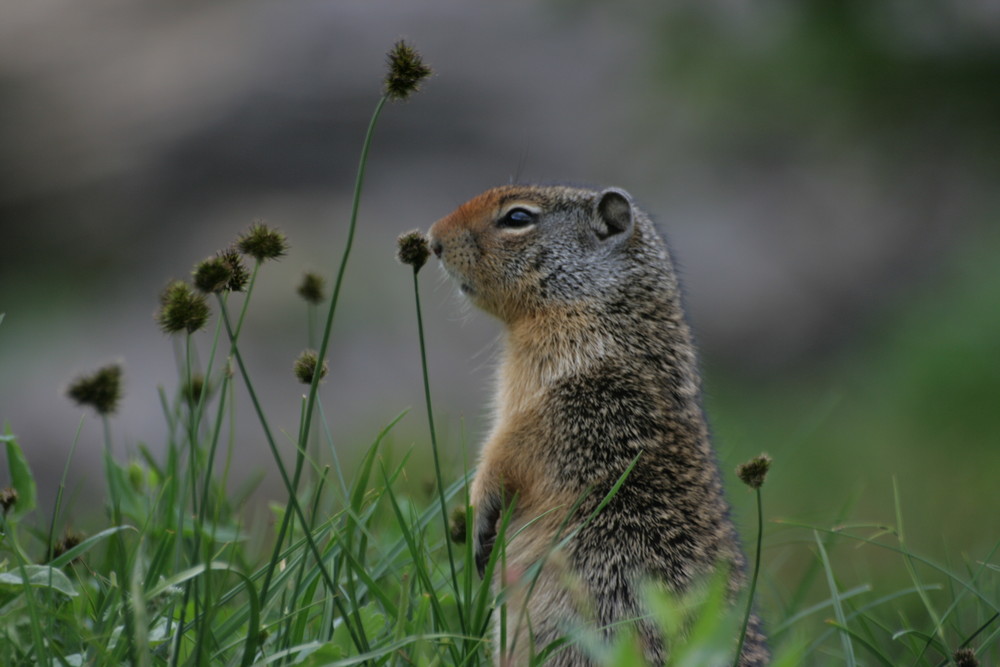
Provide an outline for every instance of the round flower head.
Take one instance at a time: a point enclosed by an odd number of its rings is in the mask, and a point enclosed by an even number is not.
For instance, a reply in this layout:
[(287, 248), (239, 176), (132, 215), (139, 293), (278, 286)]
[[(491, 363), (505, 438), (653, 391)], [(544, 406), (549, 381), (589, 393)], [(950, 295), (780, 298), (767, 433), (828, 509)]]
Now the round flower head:
[(0, 506), (5, 516), (17, 503), (18, 497), (18, 493), (16, 489), (12, 487), (6, 487), (0, 491)]
[(185, 402), (193, 406), (198, 404), (201, 400), (203, 395), (210, 396), (212, 388), (210, 384), (202, 374), (194, 374), (189, 380), (182, 383), (180, 389), (181, 395)]
[(67, 395), (80, 406), (91, 406), (99, 415), (106, 415), (114, 413), (122, 396), (122, 367), (116, 363), (101, 368), (91, 375), (80, 377), (70, 385), (67, 391)]
[(302, 281), (297, 289), (298, 294), (306, 301), (311, 304), (316, 305), (320, 304), (325, 298), (324, 291), (324, 280), (319, 274), (311, 272), (306, 272), (303, 277)]
[(189, 334), (199, 330), (205, 325), (209, 314), (209, 308), (204, 295), (196, 293), (189, 285), (182, 281), (174, 281), (168, 285), (161, 296), (161, 307), (155, 316), (164, 332), (170, 334), (186, 330)]
[(978, 667), (980, 663), (977, 658), (973, 649), (968, 648), (957, 649), (953, 655), (954, 664), (958, 667)]
[(270, 259), (276, 259), (286, 254), (289, 246), (284, 235), (277, 231), (270, 228), (261, 221), (255, 221), (247, 232), (239, 237), (237, 245), (240, 252), (253, 257), (260, 262)]
[(400, 39), (387, 54), (388, 70), (385, 80), (385, 95), (394, 100), (404, 100), (413, 93), (418, 91), (420, 82), (432, 73), (431, 68), (422, 62), (421, 55), (412, 47)]
[(218, 293), (228, 288), (233, 272), (231, 267), (221, 256), (217, 255), (200, 262), (193, 271), (193, 281), (196, 288), (204, 293)]
[[(294, 373), (300, 382), (304, 384), (311, 384), (318, 364), (318, 356), (316, 352), (311, 350), (305, 350), (298, 358), (295, 362), (293, 368)], [(320, 380), (328, 373), (328, 364), (324, 361), (320, 370)]]
[(462, 506), (455, 508), (450, 517), (449, 526), (449, 536), (452, 541), (457, 544), (465, 544), (467, 535), (467, 512), (466, 507)]
[(772, 461), (770, 456), (764, 453), (737, 467), (736, 473), (745, 484), (754, 489), (758, 489), (762, 486), (764, 482)]
[(241, 255), (236, 249), (231, 247), (219, 252), (217, 256), (221, 261), (227, 265), (231, 273), (226, 289), (233, 292), (240, 292), (244, 291), (249, 280), (249, 273)]
[(53, 559), (57, 558), (82, 543), (86, 537), (83, 533), (78, 532), (69, 527), (66, 527), (62, 537), (53, 545), (52, 554)]
[(397, 257), (400, 262), (412, 266), (415, 272), (419, 270), (426, 262), (430, 254), (427, 240), (423, 233), (418, 230), (413, 230), (398, 237), (397, 242), (398, 246), (397, 253)]

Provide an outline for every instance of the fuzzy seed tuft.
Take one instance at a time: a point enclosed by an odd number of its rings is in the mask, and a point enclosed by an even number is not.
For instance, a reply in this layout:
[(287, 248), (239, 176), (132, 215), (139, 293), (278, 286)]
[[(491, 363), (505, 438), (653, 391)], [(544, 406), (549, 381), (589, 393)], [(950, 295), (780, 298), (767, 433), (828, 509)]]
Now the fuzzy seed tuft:
[(62, 537), (53, 545), (52, 556), (53, 559), (58, 558), (84, 541), (86, 535), (67, 527), (64, 532)]
[(771, 457), (763, 452), (762, 454), (737, 467), (736, 472), (739, 477), (745, 484), (754, 489), (759, 489), (763, 484), (772, 462)]
[[(304, 384), (311, 384), (317, 367), (318, 361), (317, 353), (312, 350), (305, 350), (298, 358), (295, 362), (293, 367), (294, 373), (298, 380)], [(328, 364), (324, 360), (320, 372), (320, 379), (324, 378), (328, 371)]]
[(217, 255), (198, 263), (192, 273), (194, 286), (200, 291), (207, 294), (214, 293), (219, 293), (227, 289), (232, 278), (233, 271), (231, 266), (221, 256)]
[(72, 383), (67, 391), (67, 396), (79, 405), (92, 407), (100, 415), (106, 415), (114, 413), (122, 396), (122, 367), (117, 364), (111, 364), (99, 369), (91, 375), (82, 376)]
[(449, 523), (449, 529), (450, 539), (457, 544), (465, 544), (467, 535), (467, 511), (466, 507), (458, 507), (452, 512)]
[(404, 41), (400, 39), (387, 54), (388, 70), (385, 80), (385, 95), (391, 100), (406, 100), (413, 92), (418, 92), (420, 82), (432, 73), (432, 69), (424, 63), (419, 53)]
[(226, 287), (230, 292), (240, 292), (245, 291), (250, 275), (242, 256), (237, 249), (231, 247), (218, 252), (219, 259), (225, 263), (229, 268), (231, 272), (231, 276)]
[(324, 289), (325, 285), (325, 281), (319, 274), (312, 272), (306, 272), (303, 277), (302, 281), (297, 289), (298, 294), (306, 301), (313, 305), (319, 305), (325, 298)]
[(253, 257), (260, 262), (271, 259), (276, 259), (286, 254), (289, 247), (284, 234), (272, 229), (261, 221), (255, 221), (247, 232), (240, 236), (237, 242), (237, 248), (244, 254)]
[(202, 399), (203, 395), (210, 396), (212, 388), (201, 373), (192, 375), (189, 381), (183, 382), (180, 388), (181, 396), (187, 404), (193, 407), (197, 405)]
[(202, 328), (205, 324), (209, 315), (209, 308), (204, 295), (197, 293), (186, 283), (182, 281), (174, 281), (168, 285), (161, 295), (161, 307), (154, 316), (165, 333), (171, 334), (186, 330), (189, 334)]
[(981, 664), (976, 657), (974, 649), (968, 648), (963, 648), (955, 651), (953, 655), (954, 664), (958, 667), (977, 667)]
[(12, 487), (7, 487), (0, 490), (0, 506), (2, 509), (5, 516), (10, 509), (17, 505), (18, 493), (16, 489)]
[(430, 253), (427, 240), (423, 233), (418, 230), (413, 230), (399, 236), (397, 240), (398, 247), (397, 252), (397, 259), (402, 263), (412, 266), (416, 273), (424, 265), (429, 257)]

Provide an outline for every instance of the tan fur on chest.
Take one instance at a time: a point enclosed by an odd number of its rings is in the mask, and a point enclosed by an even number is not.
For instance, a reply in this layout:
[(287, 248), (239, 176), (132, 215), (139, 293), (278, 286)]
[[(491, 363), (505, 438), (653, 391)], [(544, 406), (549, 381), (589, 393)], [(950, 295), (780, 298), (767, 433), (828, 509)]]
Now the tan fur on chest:
[(499, 416), (524, 411), (536, 405), (555, 382), (575, 374), (584, 373), (612, 352), (613, 342), (602, 329), (597, 319), (582, 308), (551, 308), (541, 315), (522, 319), (509, 329), (499, 376), (496, 410)]

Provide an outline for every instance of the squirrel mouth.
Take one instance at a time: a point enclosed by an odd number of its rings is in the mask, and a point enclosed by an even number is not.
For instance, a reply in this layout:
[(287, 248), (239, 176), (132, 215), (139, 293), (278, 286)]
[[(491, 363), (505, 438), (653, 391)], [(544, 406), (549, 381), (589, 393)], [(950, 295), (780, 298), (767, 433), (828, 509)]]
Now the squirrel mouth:
[(443, 262), (443, 267), (447, 273), (458, 286), (460, 292), (466, 296), (474, 296), (476, 291), (471, 284), (463, 279), (464, 277), (458, 271), (454, 270), (449, 266)]

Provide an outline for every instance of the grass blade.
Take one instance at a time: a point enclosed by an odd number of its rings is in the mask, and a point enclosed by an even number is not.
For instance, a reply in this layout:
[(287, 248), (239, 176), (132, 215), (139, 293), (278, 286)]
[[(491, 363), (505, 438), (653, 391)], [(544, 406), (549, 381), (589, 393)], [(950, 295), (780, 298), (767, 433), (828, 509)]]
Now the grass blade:
[(853, 649), (853, 644), (851, 640), (852, 633), (848, 632), (846, 618), (842, 603), (842, 598), (838, 589), (827, 553), (818, 532), (814, 530), (814, 537), (823, 566), (831, 596), (832, 603), (838, 626), (843, 629), (840, 634), (845, 660), (845, 664), (849, 667), (856, 667), (857, 664)]

